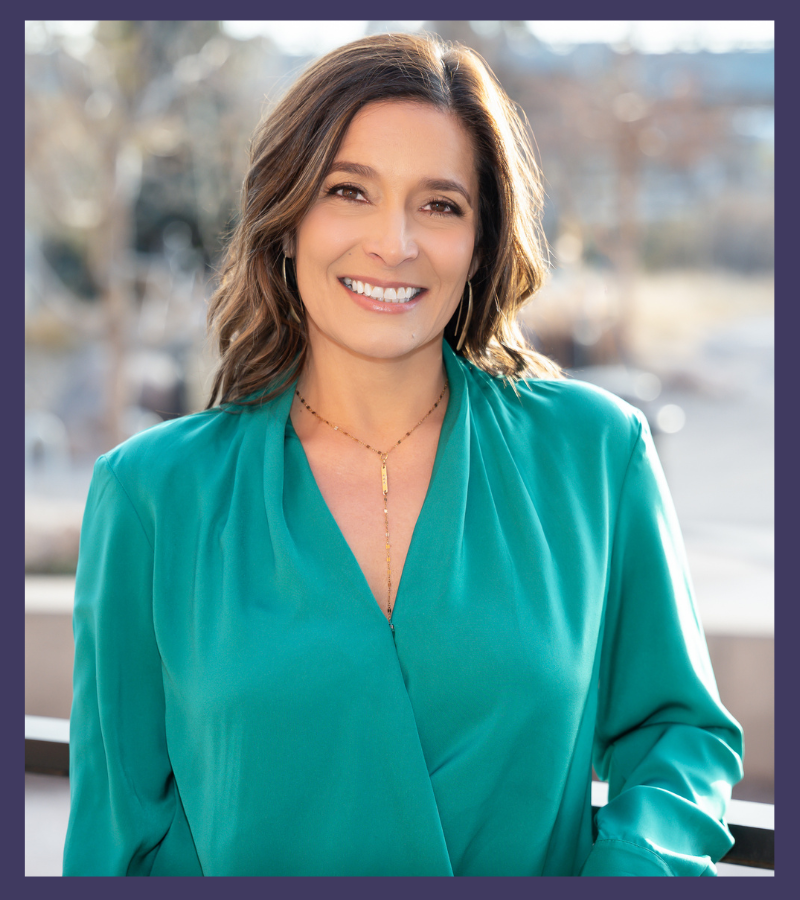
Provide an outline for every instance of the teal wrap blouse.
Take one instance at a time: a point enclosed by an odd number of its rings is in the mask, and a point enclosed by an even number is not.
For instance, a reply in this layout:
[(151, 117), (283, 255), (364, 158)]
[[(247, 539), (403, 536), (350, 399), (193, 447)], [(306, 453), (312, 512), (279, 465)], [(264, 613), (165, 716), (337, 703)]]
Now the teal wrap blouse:
[[(733, 844), (723, 819), (732, 784), (741, 777), (742, 738), (739, 726), (720, 704), (695, 606), (676, 517), (645, 420), (638, 411), (599, 389), (571, 380), (530, 380), (513, 390), (457, 357), (445, 342), (442, 348), (451, 391), (427, 495), (414, 532), (398, 592), (391, 630), (316, 484), (289, 415), (294, 390), (239, 414), (214, 409), (163, 424), (136, 436), (97, 460), (82, 530), (74, 613), (76, 653), (71, 731), (71, 812), (64, 859), (64, 875), (715, 875), (714, 864)], [(590, 795), (591, 765), (609, 786), (610, 802), (592, 818)]]

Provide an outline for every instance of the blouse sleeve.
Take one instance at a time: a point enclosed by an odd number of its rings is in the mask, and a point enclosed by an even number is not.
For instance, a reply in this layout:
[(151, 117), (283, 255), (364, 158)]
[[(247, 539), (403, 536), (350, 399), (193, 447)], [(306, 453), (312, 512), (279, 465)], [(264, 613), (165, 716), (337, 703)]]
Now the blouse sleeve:
[(720, 703), (702, 629), (695, 609), (685, 553), (674, 509), (646, 421), (640, 418), (640, 431), (624, 478), (615, 526), (600, 669), (598, 706), (592, 762), (600, 778), (609, 782), (609, 803), (595, 815), (596, 839), (581, 875), (716, 875), (715, 863), (734, 843), (723, 820), (732, 787), (742, 776), (743, 741), (740, 727)]
[(160, 657), (155, 638), (152, 613), (153, 549), (138, 514), (105, 457), (101, 457), (95, 466), (84, 515), (76, 582), (73, 626), (75, 641), (74, 689), (70, 728), (70, 780), (71, 804), (63, 871), (64, 876), (113, 875), (202, 874), (172, 773), (165, 736), (165, 704)]

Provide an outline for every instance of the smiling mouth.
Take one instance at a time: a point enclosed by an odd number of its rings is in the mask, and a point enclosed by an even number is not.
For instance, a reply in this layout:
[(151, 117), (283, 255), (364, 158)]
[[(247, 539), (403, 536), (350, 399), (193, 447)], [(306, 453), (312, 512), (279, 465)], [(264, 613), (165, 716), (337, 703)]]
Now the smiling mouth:
[(423, 289), (414, 287), (383, 288), (379, 286), (374, 286), (369, 283), (355, 280), (346, 277), (342, 279), (342, 283), (352, 292), (379, 301), (395, 303), (406, 303), (421, 293)]

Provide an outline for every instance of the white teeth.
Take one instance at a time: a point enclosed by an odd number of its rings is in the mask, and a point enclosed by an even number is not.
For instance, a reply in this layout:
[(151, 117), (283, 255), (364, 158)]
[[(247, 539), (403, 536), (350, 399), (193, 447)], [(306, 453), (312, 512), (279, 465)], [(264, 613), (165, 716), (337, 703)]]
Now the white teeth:
[(354, 292), (385, 302), (401, 303), (410, 300), (418, 294), (421, 289), (409, 287), (389, 288), (384, 288), (377, 286), (373, 286), (367, 282), (362, 282), (345, 277), (341, 279), (345, 285)]

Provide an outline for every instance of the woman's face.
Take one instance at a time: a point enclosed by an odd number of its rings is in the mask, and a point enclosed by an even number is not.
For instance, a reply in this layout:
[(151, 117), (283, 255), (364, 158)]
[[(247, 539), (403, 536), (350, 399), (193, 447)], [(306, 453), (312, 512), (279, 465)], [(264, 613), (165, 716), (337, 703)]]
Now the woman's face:
[(389, 101), (367, 105), (353, 118), (317, 199), (297, 229), (294, 254), (299, 292), (306, 309), (312, 352), (318, 341), (330, 341), (358, 355), (381, 359), (396, 359), (440, 338), (464, 293), (465, 283), (477, 267), (474, 255), (478, 206), (478, 179), (471, 140), (456, 118), (429, 105), (408, 101)]

